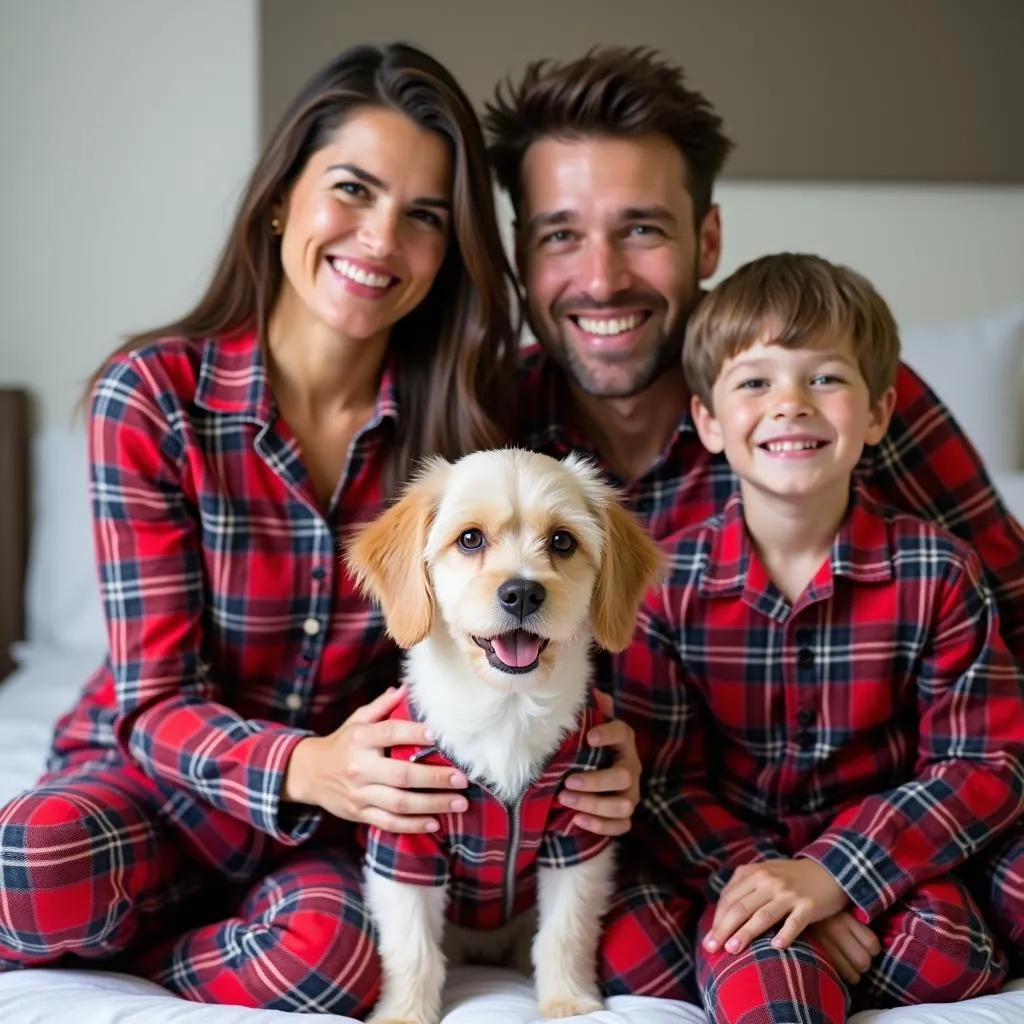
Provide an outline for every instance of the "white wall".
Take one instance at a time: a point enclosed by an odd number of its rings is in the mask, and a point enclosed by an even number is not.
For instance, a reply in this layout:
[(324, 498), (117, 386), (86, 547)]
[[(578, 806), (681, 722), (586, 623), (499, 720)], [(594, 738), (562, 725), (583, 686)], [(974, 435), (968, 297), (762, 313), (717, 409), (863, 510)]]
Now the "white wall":
[(841, 185), (724, 183), (716, 189), (724, 221), (724, 253), (717, 279), (751, 258), (779, 250), (812, 252), (849, 265), (869, 277), (889, 303), (901, 326), (916, 326), (972, 316), (1024, 303), (1024, 187), (993, 187), (857, 184)]
[(42, 420), (67, 419), (86, 377), (126, 333), (158, 324), (184, 311), (197, 298), (225, 234), (235, 200), (254, 159), (258, 142), (257, 104), (258, 16), (256, 0), (0, 0), (0, 299), (0, 382), (27, 385), (36, 395)]

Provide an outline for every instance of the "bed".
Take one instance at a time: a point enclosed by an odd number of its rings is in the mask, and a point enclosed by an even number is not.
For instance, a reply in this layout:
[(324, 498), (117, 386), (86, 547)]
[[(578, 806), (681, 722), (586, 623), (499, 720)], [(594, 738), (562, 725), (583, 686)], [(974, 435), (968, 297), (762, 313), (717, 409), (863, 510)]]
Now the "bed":
[[(74, 699), (80, 685), (103, 656), (103, 630), (94, 578), (86, 486), (85, 444), (80, 428), (52, 424), (29, 440), (29, 404), (23, 392), (0, 390), (0, 663), (9, 649), (17, 668), (0, 685), (0, 803), (31, 783), (42, 767), (53, 721)], [(945, 397), (982, 452), (1006, 501), (1019, 519), (1024, 513), (1024, 460), (1019, 417), (1024, 345), (1024, 306), (970, 322), (906, 333), (906, 356)], [(144, 980), (97, 970), (36, 969), (0, 975), (0, 1023), (5, 1024), (129, 1024), (267, 1024), (294, 1018), (293, 1014), (189, 1003)], [(537, 1019), (529, 981), (513, 972), (489, 968), (463, 968), (452, 973), (446, 993), (446, 1024), (526, 1024)], [(1024, 1020), (1024, 981), (1010, 983), (1002, 993), (956, 1005), (915, 1007), (855, 1015), (851, 1024), (1018, 1024)], [(616, 997), (600, 1012), (583, 1019), (599, 1024), (702, 1024), (705, 1016), (693, 1006), (635, 997)]]

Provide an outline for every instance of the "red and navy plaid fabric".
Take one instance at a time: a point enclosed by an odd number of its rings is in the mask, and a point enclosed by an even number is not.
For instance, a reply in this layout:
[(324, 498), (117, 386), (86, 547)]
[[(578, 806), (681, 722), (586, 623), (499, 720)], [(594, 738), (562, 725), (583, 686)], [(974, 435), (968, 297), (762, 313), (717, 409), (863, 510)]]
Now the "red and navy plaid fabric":
[(598, 970), (603, 996), (638, 995), (698, 1003), (700, 997), (696, 985), (692, 937), (700, 902), (680, 888), (675, 877), (666, 877), (653, 863), (637, 871), (632, 865), (622, 865), (610, 906), (604, 917), (598, 960)]
[[(481, 783), (472, 781), (463, 793), (469, 804), (467, 811), (437, 816), (441, 826), (436, 833), (393, 834), (372, 826), (367, 833), (366, 864), (377, 873), (392, 880), (423, 886), (449, 885), (448, 919), (462, 927), (491, 931), (536, 904), (537, 868), (571, 866), (592, 858), (609, 844), (609, 838), (590, 833), (573, 824), (574, 810), (562, 806), (555, 798), (569, 774), (608, 766), (608, 749), (590, 747), (585, 740), (587, 732), (603, 720), (598, 708), (590, 703), (581, 710), (576, 729), (568, 735), (537, 777), (512, 804), (500, 800)], [(393, 748), (391, 757), (468, 771), (437, 746)], [(419, 721), (417, 710), (407, 698), (393, 713), (394, 718)]]
[[(882, 505), (919, 516), (945, 528), (968, 543), (980, 556), (999, 607), (1003, 634), (1016, 657), (1024, 663), (1024, 532), (1003, 506), (977, 454), (943, 403), (910, 368), (901, 364), (897, 378), (897, 400), (891, 423), (883, 442), (865, 451), (856, 476)], [(658, 460), (642, 478), (620, 482), (630, 507), (661, 540), (720, 511), (738, 483), (724, 456), (712, 456), (701, 444), (688, 409)], [(520, 444), (560, 458), (575, 449), (599, 461), (596, 451), (567, 415), (571, 404), (564, 372), (536, 347), (526, 350), (520, 369)]]
[(103, 960), (106, 968), (141, 974), (192, 1000), (266, 1008), (360, 1015), (375, 1002), (381, 978), (373, 928), (363, 900), (359, 857), (353, 846), (328, 848), (316, 843), (281, 851), (270, 837), (245, 823), (223, 816), (224, 831), (205, 830), (204, 837), (218, 842), (204, 849), (190, 843), (175, 819), (180, 802), (131, 763), (99, 762), (60, 771), (0, 810), (0, 971), (57, 963), (65, 952), (85, 960)]
[(231, 887), (232, 913), (215, 922), (184, 930), (181, 934), (125, 959), (125, 966), (184, 997), (198, 1002), (236, 1005), (307, 1014), (334, 1014), (362, 1019), (379, 997), (381, 968), (374, 927), (364, 902), (358, 853), (354, 850), (322, 847), (295, 850), (249, 887)]
[(883, 512), (855, 487), (849, 512), (825, 563), (793, 606), (771, 582), (748, 537), (738, 492), (719, 516), (668, 541), (671, 577), (641, 611), (637, 641), (619, 660), (623, 703), (650, 716), (659, 742), (641, 827), (672, 838), (671, 855), (707, 881), (714, 896), (738, 863), (777, 856), (810, 856), (823, 865), (844, 889), (861, 919), (870, 922), (893, 907), (921, 883), (950, 872), (1008, 828), (1024, 808), (1024, 676), (999, 633), (998, 614), (976, 554), (947, 533), (912, 516)]
[(279, 801), (284, 771), (296, 743), (311, 732), (326, 734), (390, 683), (398, 666), (380, 614), (359, 595), (338, 559), (340, 537), (380, 511), (383, 461), (397, 412), (390, 374), (383, 375), (374, 416), (358, 436), (329, 508), (323, 508), (302, 463), (299, 444), (275, 410), (260, 343), (252, 335), (208, 341), (167, 340), (112, 360), (95, 388), (89, 427), (92, 496), (101, 590), (108, 626), (109, 660), (88, 682), (82, 700), (58, 723), (51, 767), (123, 754), (174, 795), (182, 827), (192, 832), (216, 831), (225, 815), (245, 822), (287, 844), (299, 843), (317, 829), (320, 813)]
[[(844, 1024), (848, 1012), (913, 1004), (954, 1002), (998, 991), (1007, 975), (1007, 962), (965, 886), (952, 875), (919, 885), (898, 907), (878, 920), (874, 927), (883, 948), (857, 986), (848, 990), (829, 960), (824, 948), (807, 932), (785, 951), (771, 947), (775, 929), (758, 938), (740, 954), (708, 953), (697, 943), (697, 974), (709, 1022), (727, 1021), (739, 1024), (762, 1024), (766, 1021), (806, 1022), (816, 1024)], [(709, 929), (715, 908), (707, 907), (696, 932), (700, 941)]]
[(1011, 958), (1011, 971), (1014, 977), (1024, 974), (1024, 819), (1018, 819), (1014, 826), (1000, 837), (978, 857), (970, 862), (963, 876), (987, 921)]
[[(166, 820), (160, 818), (166, 799), (153, 782), (133, 765), (100, 763), (45, 777), (33, 788), (0, 808), (0, 969), (50, 964), (67, 951), (88, 959), (107, 958), (135, 942), (144, 942), (178, 921), (181, 910), (198, 896), (206, 867), (186, 857), (182, 848), (171, 840)], [(248, 860), (252, 847), (241, 856)]]
[[(55, 962), (65, 952), (84, 958), (107, 958), (149, 975), (190, 998), (287, 1009), (364, 1013), (375, 999), (380, 975), (371, 925), (362, 902), (359, 853), (351, 826), (279, 798), (292, 748), (304, 735), (328, 733), (398, 677), (397, 651), (385, 635), (382, 615), (359, 595), (337, 557), (343, 535), (376, 515), (382, 506), (381, 477), (397, 411), (390, 373), (382, 375), (374, 416), (354, 440), (342, 478), (326, 509), (303, 468), (298, 443), (274, 407), (259, 343), (250, 335), (219, 341), (168, 340), (112, 360), (95, 389), (89, 427), (95, 536), (111, 653), (74, 708), (57, 723), (50, 772), (35, 789), (0, 809), (0, 968)], [(164, 945), (135, 960), (138, 951), (156, 940)], [(317, 833), (312, 845), (289, 849)], [(197, 911), (207, 922), (192, 926)]]

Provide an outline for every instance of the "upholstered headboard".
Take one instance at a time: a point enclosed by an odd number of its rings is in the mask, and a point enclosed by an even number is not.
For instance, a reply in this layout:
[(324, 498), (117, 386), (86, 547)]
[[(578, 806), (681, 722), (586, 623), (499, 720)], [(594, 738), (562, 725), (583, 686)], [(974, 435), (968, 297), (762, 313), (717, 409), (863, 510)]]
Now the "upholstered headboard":
[(29, 405), (27, 392), (17, 389), (0, 389), (0, 679), (13, 667), (9, 654), (10, 643), (24, 636), (25, 619), (23, 596), (28, 547), (29, 515)]

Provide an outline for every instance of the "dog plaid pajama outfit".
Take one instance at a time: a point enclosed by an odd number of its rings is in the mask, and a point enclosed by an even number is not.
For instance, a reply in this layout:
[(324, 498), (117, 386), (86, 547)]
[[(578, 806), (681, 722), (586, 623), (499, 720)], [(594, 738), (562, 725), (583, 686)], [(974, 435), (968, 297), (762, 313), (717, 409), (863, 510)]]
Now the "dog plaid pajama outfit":
[[(464, 793), (469, 805), (467, 811), (439, 816), (440, 828), (435, 833), (395, 834), (371, 827), (367, 834), (366, 863), (374, 871), (391, 880), (425, 886), (448, 885), (447, 920), (474, 930), (495, 930), (536, 904), (538, 868), (561, 868), (579, 864), (603, 851), (611, 840), (581, 829), (572, 822), (576, 812), (556, 800), (568, 774), (608, 766), (608, 750), (588, 746), (584, 737), (602, 720), (597, 707), (590, 703), (582, 708), (576, 729), (568, 735), (522, 795), (510, 802), (498, 798), (485, 785), (472, 781)], [(683, 970), (668, 922), (691, 908), (649, 877), (633, 877), (625, 870), (606, 917), (598, 967), (602, 988), (608, 995), (622, 992), (688, 998), (689, 970)], [(422, 748), (394, 748), (391, 757), (467, 771), (436, 745)], [(420, 721), (415, 705), (406, 698), (391, 717)]]

